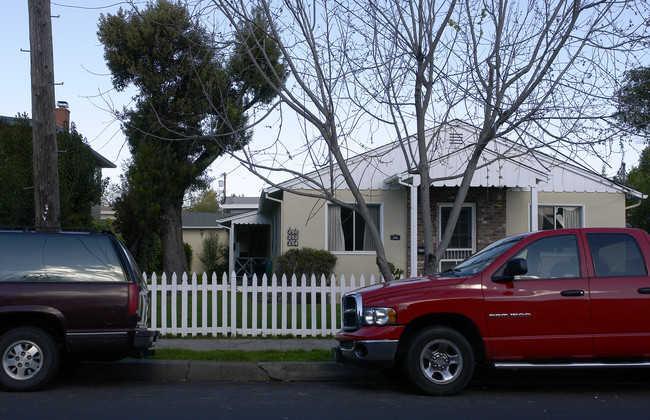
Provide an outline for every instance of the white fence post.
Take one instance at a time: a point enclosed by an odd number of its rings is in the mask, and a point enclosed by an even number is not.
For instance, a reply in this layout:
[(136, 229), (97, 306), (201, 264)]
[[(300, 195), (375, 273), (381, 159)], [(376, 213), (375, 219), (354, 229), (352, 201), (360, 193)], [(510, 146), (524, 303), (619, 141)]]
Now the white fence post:
[[(230, 281), (230, 335), (233, 337), (237, 335), (237, 280), (236, 276), (232, 276)], [(247, 282), (247, 276), (244, 274), (242, 282)]]
[[(242, 284), (242, 295), (241, 299), (242, 303), (241, 309), (242, 308), (241, 320), (242, 324), (241, 335), (246, 336), (248, 331), (248, 282), (245, 277)], [(256, 274), (253, 274), (252, 280), (253, 284), (257, 282)]]
[[(297, 278), (294, 273), (291, 277), (291, 300), (290, 298), (291, 306), (291, 331), (292, 335), (297, 336), (299, 335), (298, 320), (297, 310), (298, 304), (298, 293)], [(286, 278), (286, 273), (282, 276)]]

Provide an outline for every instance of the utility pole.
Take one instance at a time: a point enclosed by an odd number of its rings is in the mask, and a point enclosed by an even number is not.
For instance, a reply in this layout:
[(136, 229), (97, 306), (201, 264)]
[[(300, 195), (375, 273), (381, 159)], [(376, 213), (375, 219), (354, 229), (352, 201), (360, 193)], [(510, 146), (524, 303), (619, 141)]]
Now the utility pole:
[(50, 0), (28, 0), (30, 43), (31, 73), (33, 152), (34, 188), (35, 208), (35, 226), (42, 227), (60, 227), (60, 212), (57, 145), (56, 135), (53, 54), (51, 15)]
[(225, 171), (223, 174), (222, 172), (223, 179), (218, 182), (220, 188), (222, 188), (223, 192), (222, 198), (221, 200), (221, 204), (224, 204), (226, 199), (226, 177), (227, 173)]

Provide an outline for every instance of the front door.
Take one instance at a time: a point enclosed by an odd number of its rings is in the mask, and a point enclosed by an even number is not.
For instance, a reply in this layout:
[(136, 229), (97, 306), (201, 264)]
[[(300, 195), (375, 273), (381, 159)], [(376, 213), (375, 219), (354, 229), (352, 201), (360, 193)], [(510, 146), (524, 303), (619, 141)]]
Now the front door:
[(267, 270), (270, 252), (270, 226), (265, 224), (235, 224), (235, 239), (237, 250), (235, 258), (235, 272), (238, 278), (246, 275), (249, 279), (255, 274), (259, 281), (265, 273), (269, 274), (271, 270)]
[(574, 359), (587, 358), (593, 356), (593, 343), (591, 326), (589, 280), (583, 273), (584, 262), (580, 256), (577, 234), (564, 234), (544, 237), (529, 244), (515, 254), (513, 258), (525, 258), (529, 271), (509, 282), (493, 282), (490, 276), (484, 279), (486, 314), (491, 345), (496, 360)]

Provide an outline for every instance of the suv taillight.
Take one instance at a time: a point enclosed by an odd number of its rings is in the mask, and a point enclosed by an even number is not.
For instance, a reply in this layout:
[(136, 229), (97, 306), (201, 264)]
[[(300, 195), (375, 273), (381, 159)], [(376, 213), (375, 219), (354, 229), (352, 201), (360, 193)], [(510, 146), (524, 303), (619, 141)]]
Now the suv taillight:
[(133, 283), (129, 285), (128, 300), (129, 304), (128, 305), (128, 315), (133, 316), (137, 315), (139, 304), (139, 293), (140, 293), (138, 285)]

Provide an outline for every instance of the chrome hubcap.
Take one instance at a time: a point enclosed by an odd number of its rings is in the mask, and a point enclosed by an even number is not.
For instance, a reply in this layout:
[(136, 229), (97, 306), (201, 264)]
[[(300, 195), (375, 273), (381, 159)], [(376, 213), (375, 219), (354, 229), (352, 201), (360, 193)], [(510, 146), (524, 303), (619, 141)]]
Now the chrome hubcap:
[(431, 381), (437, 384), (443, 384), (448, 383), (454, 380), (460, 375), (463, 365), (463, 361), (460, 350), (453, 342), (442, 339), (436, 339), (427, 344), (423, 349), (420, 355), (420, 367), (425, 376)]
[(42, 351), (33, 341), (18, 341), (9, 346), (4, 353), (2, 362), (5, 373), (12, 378), (16, 380), (27, 380), (35, 376), (40, 370), (42, 366)]

